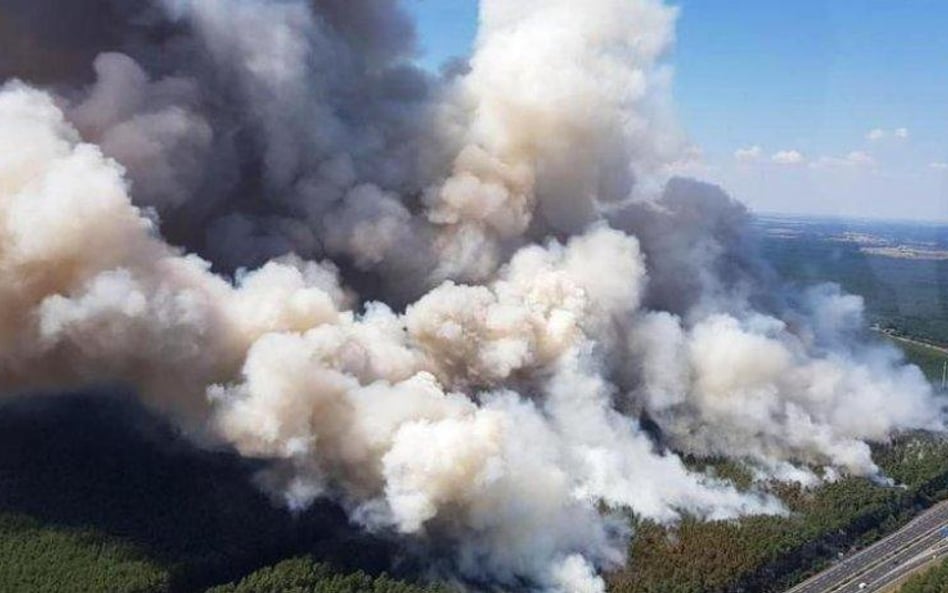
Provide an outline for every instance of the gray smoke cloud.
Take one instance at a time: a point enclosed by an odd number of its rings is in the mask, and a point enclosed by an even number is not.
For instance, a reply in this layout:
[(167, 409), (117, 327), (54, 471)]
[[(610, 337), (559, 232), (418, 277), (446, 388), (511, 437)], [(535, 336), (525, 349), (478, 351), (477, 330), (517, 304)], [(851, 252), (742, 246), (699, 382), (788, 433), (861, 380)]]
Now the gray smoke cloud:
[(500, 587), (526, 582), (548, 591), (603, 591), (601, 572), (621, 565), (630, 534), (621, 517), (627, 510), (664, 522), (688, 513), (714, 519), (785, 511), (777, 500), (689, 470), (678, 454), (719, 455), (745, 461), (763, 476), (815, 481), (822, 475), (879, 476), (868, 446), (909, 428), (943, 429), (943, 412), (918, 369), (904, 364), (895, 350), (862, 340), (862, 301), (828, 286), (787, 294), (755, 256), (744, 209), (716, 187), (664, 175), (688, 150), (671, 114), (665, 56), (674, 41), (675, 10), (656, 0), (515, 0), (482, 0), (477, 47), (467, 66), (440, 78), (415, 69), (413, 27), (396, 1), (159, 0), (125, 3), (89, 0), (86, 20), (50, 26), (43, 17), (55, 2), (12, 3), (0, 10), (3, 83), (0, 93), (0, 387), (8, 395), (108, 384), (132, 386), (147, 405), (168, 415), (200, 443), (271, 461), (260, 482), (282, 502), (301, 509), (321, 496), (336, 500), (365, 528), (450, 548), (456, 572)]

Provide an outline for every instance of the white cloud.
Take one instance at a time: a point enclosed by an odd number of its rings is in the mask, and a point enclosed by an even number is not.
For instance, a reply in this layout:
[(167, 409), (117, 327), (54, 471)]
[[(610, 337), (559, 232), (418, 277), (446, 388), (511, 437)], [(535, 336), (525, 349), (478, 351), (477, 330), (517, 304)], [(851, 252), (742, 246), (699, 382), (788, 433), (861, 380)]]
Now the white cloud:
[(741, 162), (755, 162), (761, 159), (763, 152), (762, 148), (757, 145), (745, 148), (740, 148), (734, 152), (735, 159)]
[(867, 153), (863, 151), (851, 151), (845, 158), (846, 163), (856, 166), (869, 166), (875, 164), (875, 159)]
[(863, 151), (853, 151), (842, 157), (825, 156), (811, 163), (811, 167), (816, 168), (851, 167), (870, 167), (876, 164), (875, 159), (869, 154)]
[(879, 141), (891, 136), (895, 138), (904, 140), (909, 138), (910, 134), (908, 129), (904, 127), (900, 127), (890, 131), (882, 128), (875, 128), (866, 133), (865, 138), (870, 141)]
[(936, 162), (929, 163), (929, 168), (936, 170), (944, 171), (948, 171), (948, 162)]
[(663, 167), (665, 173), (671, 175), (688, 175), (693, 176), (710, 174), (717, 168), (706, 161), (704, 155), (703, 151), (698, 145), (690, 145), (684, 150), (679, 159), (668, 164)]
[(798, 165), (804, 162), (804, 157), (798, 150), (782, 150), (772, 155), (771, 160), (775, 163), (781, 165)]

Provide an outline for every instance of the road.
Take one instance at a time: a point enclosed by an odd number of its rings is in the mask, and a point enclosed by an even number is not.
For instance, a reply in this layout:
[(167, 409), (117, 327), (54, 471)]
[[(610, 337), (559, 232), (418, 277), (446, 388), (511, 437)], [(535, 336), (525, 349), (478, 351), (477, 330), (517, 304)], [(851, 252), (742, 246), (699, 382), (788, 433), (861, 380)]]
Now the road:
[(872, 330), (890, 339), (900, 342), (923, 347), (938, 352), (944, 355), (948, 355), (948, 348), (936, 345), (928, 342), (922, 341), (906, 336), (897, 335), (873, 326)]
[[(843, 558), (827, 569), (791, 589), (786, 593), (869, 593), (883, 591), (897, 581), (923, 564), (933, 559), (948, 556), (948, 542), (940, 531), (948, 525), (948, 500), (935, 506), (916, 518), (901, 529), (873, 545), (851, 556)], [(860, 589), (862, 582), (866, 586)]]

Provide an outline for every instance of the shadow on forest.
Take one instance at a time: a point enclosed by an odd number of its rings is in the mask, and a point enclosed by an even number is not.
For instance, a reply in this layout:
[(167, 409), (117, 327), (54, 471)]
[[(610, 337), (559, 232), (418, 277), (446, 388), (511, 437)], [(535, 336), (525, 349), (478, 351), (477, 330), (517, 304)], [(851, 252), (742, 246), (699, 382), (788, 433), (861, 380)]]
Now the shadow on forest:
[(202, 451), (184, 440), (167, 424), (124, 397), (57, 396), (14, 399), (0, 404), (0, 513), (17, 513), (56, 527), (91, 529), (135, 544), (151, 558), (170, 569), (174, 591), (193, 591), (238, 577), (291, 555), (306, 553), (344, 569), (361, 569), (371, 573), (392, 569), (394, 548), (351, 527), (340, 508), (324, 502), (299, 515), (277, 507), (250, 481), (258, 466), (231, 453)]

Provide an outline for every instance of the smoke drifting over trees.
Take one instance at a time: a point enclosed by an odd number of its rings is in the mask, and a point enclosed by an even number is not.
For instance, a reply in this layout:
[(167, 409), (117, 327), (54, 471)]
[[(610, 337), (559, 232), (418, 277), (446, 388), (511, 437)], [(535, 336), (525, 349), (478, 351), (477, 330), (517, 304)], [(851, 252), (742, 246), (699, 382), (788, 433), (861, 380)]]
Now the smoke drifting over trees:
[(687, 149), (670, 113), (665, 55), (673, 43), (676, 11), (657, 1), (482, 0), (479, 41), (468, 65), (440, 78), (414, 68), (413, 26), (396, 1), (379, 0), (83, 0), (80, 18), (48, 18), (61, 2), (8, 2), (0, 14), (0, 248), (0, 381), (7, 396), (117, 384), (134, 387), (147, 405), (172, 417), (197, 442), (272, 461), (260, 481), (276, 498), (296, 507), (330, 496), (368, 529), (396, 533), (420, 546), (448, 546), (458, 575), (503, 586), (526, 582), (554, 591), (602, 591), (601, 571), (621, 564), (629, 534), (620, 514), (626, 509), (657, 520), (673, 520), (682, 512), (717, 518), (784, 511), (775, 499), (688, 471), (675, 451), (746, 459), (764, 476), (819, 480), (813, 472), (878, 476), (867, 445), (910, 428), (942, 429), (943, 415), (919, 369), (903, 365), (896, 351), (859, 342), (862, 301), (826, 286), (795, 295), (781, 290), (753, 254), (744, 208), (713, 186), (664, 175)]

